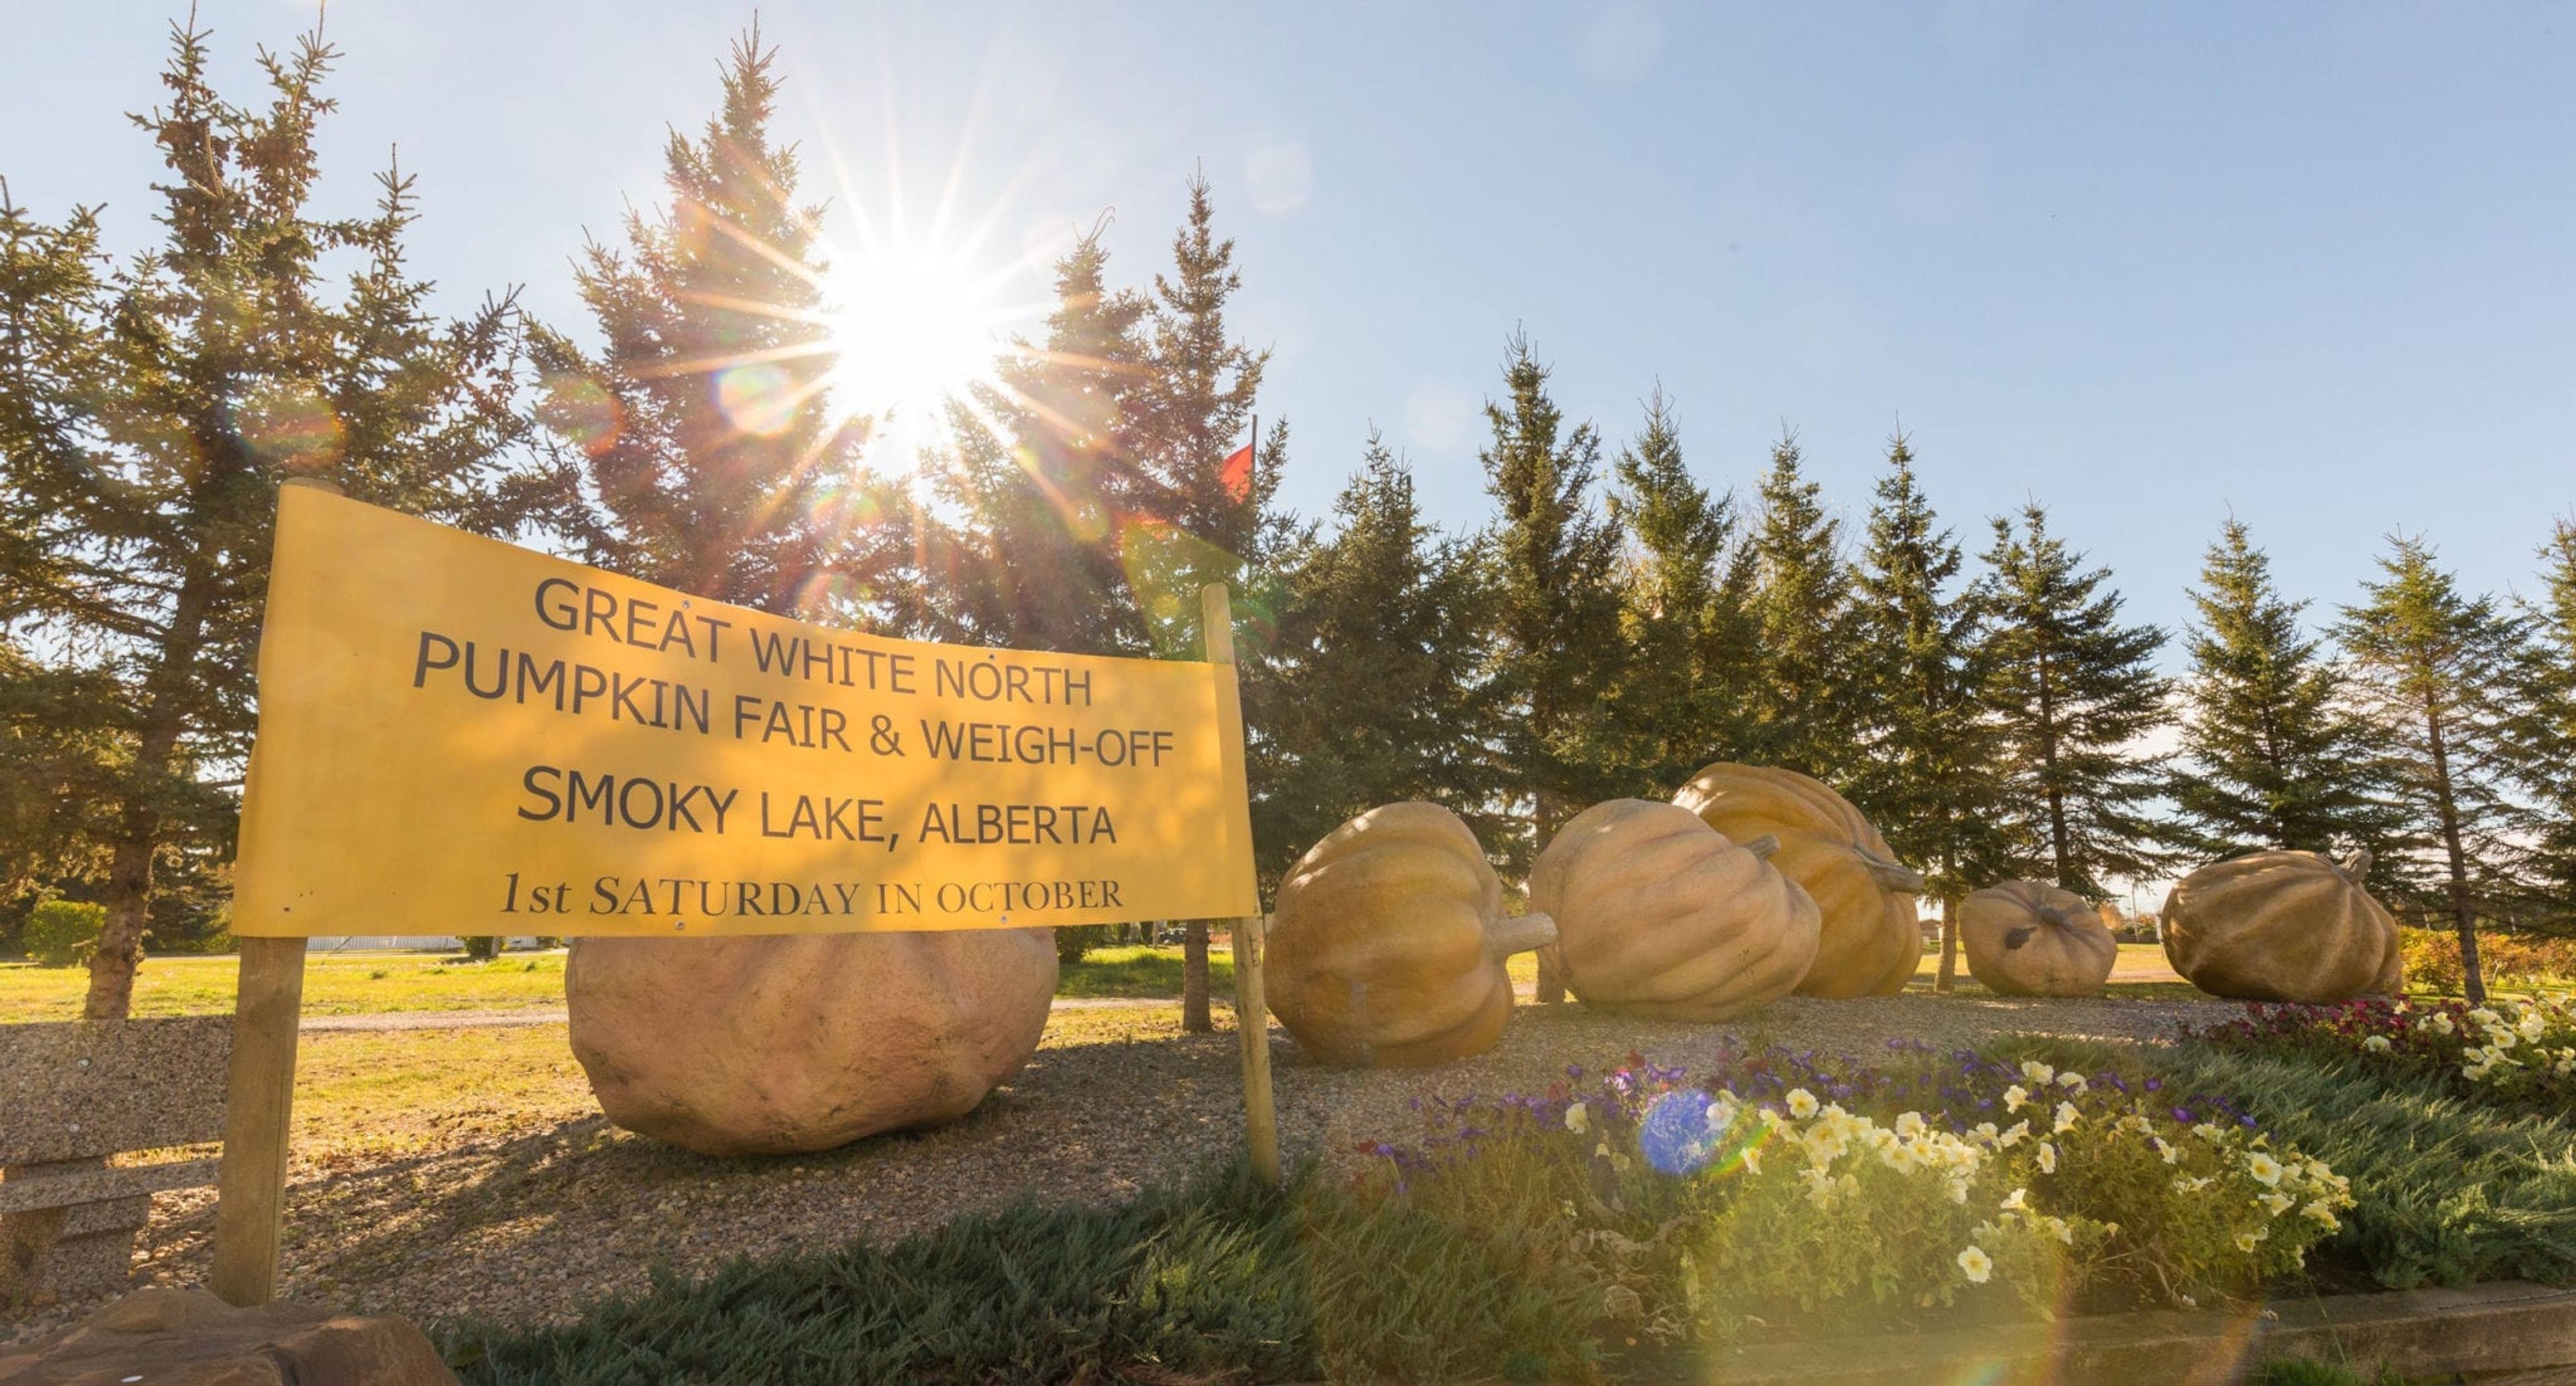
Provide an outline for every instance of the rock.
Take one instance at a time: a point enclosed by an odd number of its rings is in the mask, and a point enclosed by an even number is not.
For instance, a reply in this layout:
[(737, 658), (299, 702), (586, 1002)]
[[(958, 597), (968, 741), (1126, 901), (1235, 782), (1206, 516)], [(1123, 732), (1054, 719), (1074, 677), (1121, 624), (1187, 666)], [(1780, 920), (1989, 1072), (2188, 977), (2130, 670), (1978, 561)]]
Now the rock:
[(879, 1132), (937, 1124), (962, 1116), (1029, 1060), (1046, 1023), (1059, 972), (1051, 930), (1037, 929), (665, 939), (587, 938), (574, 941), (566, 975), (571, 1044), (607, 1117), (621, 1127), (695, 1151), (720, 1155), (821, 1151)]
[(0, 1382), (10, 1386), (86, 1386), (137, 1381), (173, 1386), (456, 1386), (457, 1379), (421, 1330), (402, 1318), (341, 1316), (322, 1306), (284, 1301), (247, 1309), (234, 1307), (201, 1290), (148, 1288), (127, 1295), (73, 1328), (16, 1348), (0, 1348)]

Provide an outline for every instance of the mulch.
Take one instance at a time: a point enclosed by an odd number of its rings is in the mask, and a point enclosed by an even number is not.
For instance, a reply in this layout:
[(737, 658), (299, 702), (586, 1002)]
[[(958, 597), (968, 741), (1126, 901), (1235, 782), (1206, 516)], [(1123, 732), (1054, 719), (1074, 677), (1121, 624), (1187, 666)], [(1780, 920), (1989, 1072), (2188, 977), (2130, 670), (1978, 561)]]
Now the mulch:
[[(1182, 1036), (1174, 1006), (1059, 1010), (1030, 1066), (965, 1119), (939, 1130), (877, 1137), (837, 1151), (792, 1158), (720, 1159), (689, 1155), (616, 1130), (594, 1112), (492, 1113), (427, 1153), (362, 1159), (299, 1149), (291, 1175), (281, 1293), (427, 1321), (473, 1316), (522, 1325), (565, 1319), (592, 1299), (644, 1289), (656, 1264), (697, 1276), (736, 1258), (829, 1248), (855, 1238), (893, 1239), (1021, 1198), (1114, 1202), (1222, 1159), (1238, 1149), (1242, 1125), (1235, 1035)], [(1864, 1056), (1900, 1039), (1952, 1049), (2015, 1033), (2148, 1041), (2170, 1036), (2180, 1022), (2227, 1011), (2221, 1003), (2113, 998), (2041, 1001), (1921, 993), (1844, 1002), (1790, 999), (1728, 1027), (1615, 1018), (1574, 1005), (1521, 1008), (1497, 1049), (1475, 1059), (1428, 1070), (1349, 1072), (1310, 1064), (1283, 1031), (1272, 1035), (1281, 1136), (1288, 1159), (1359, 1160), (1358, 1148), (1419, 1131), (1413, 1097), (1543, 1090), (1573, 1064), (1597, 1071), (1636, 1051), (1659, 1063), (1704, 1066), (1719, 1036)], [(161, 1195), (138, 1253), (136, 1283), (201, 1284), (209, 1263), (212, 1191)], [(59, 1305), (0, 1323), (0, 1341), (26, 1336), (72, 1318), (89, 1306)]]

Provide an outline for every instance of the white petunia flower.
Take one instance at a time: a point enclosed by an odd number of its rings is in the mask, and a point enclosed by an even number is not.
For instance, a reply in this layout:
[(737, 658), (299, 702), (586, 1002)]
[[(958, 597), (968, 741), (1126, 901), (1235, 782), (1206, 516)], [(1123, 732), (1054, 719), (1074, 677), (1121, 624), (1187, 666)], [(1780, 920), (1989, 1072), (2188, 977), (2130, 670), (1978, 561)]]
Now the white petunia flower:
[(2057, 1151), (2053, 1144), (2043, 1141), (2037, 1147), (2037, 1161), (2042, 1172), (2053, 1174), (2057, 1166)]
[(2377, 1053), (2384, 1053), (2390, 1051), (2392, 1047), (2392, 1041), (2385, 1035), (2373, 1035), (2364, 1039), (2362, 1047), (2368, 1052)]
[(1970, 1283), (1985, 1284), (1991, 1276), (1993, 1265), (1991, 1258), (1979, 1247), (1971, 1245), (1957, 1255), (1956, 1261)]
[(1586, 1132), (1589, 1126), (1589, 1117), (1588, 1108), (1585, 1103), (1579, 1101), (1572, 1104), (1567, 1108), (1563, 1119), (1565, 1127), (1571, 1132), (1579, 1134)]
[(2248, 1153), (2245, 1165), (2254, 1179), (2267, 1187), (2278, 1186), (2284, 1172), (2283, 1166), (2271, 1156), (2259, 1151)]
[(1820, 1105), (1817, 1099), (1804, 1088), (1795, 1088), (1788, 1092), (1785, 1099), (1786, 1107), (1791, 1117), (1803, 1120), (1816, 1115)]
[(2060, 1102), (2055, 1111), (2053, 1132), (2060, 1133), (2073, 1129), (2078, 1123), (2081, 1115), (2071, 1102)]
[(2015, 1188), (2000, 1204), (2001, 1209), (2008, 1211), (2027, 1211), (2027, 1188)]
[(2029, 1093), (2023, 1086), (2016, 1084), (2008, 1087), (2003, 1097), (2008, 1112), (2017, 1111), (2029, 1101)]
[(2020, 1072), (2025, 1080), (2035, 1085), (2046, 1085), (2054, 1080), (2055, 1070), (2048, 1065), (2035, 1060), (2025, 1060), (2020, 1066)]

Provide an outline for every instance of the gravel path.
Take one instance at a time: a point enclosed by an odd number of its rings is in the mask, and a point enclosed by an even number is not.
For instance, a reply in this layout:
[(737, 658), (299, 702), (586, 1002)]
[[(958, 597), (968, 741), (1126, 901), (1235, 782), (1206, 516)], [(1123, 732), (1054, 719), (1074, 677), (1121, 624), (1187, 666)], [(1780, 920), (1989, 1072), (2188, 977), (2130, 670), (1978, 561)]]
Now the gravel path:
[[(446, 1011), (391, 1012), (354, 1015), (306, 1015), (299, 1020), (299, 1029), (304, 1032), (385, 1032), (496, 1028), (568, 1023), (568, 1010), (562, 1007), (536, 1007), (521, 1009), (489, 1009)], [(1054, 1011), (1096, 1010), (1180, 1005), (1178, 999), (1084, 998), (1057, 997), (1051, 1005)]]
[[(1044, 1046), (1026, 1070), (965, 1120), (932, 1132), (879, 1137), (836, 1152), (781, 1160), (716, 1159), (687, 1155), (617, 1131), (594, 1113), (492, 1113), (410, 1157), (354, 1160), (299, 1150), (291, 1177), (282, 1292), (428, 1320), (472, 1314), (525, 1323), (563, 1318), (592, 1297), (642, 1288), (655, 1262), (700, 1274), (730, 1259), (919, 1232), (953, 1215), (1033, 1194), (1056, 1200), (1113, 1200), (1232, 1152), (1241, 1138), (1235, 1036), (1180, 1036), (1176, 1008), (1150, 1003), (1058, 1009)], [(1355, 1145), (1418, 1130), (1407, 1100), (1419, 1094), (1541, 1090), (1571, 1063), (1599, 1070), (1634, 1049), (1661, 1063), (1704, 1064), (1720, 1028), (1616, 1018), (1572, 1006), (1522, 1008), (1493, 1053), (1430, 1071), (1351, 1072), (1310, 1065), (1283, 1032), (1272, 1032), (1282, 1141), (1289, 1159), (1350, 1153)], [(1748, 1041), (1865, 1054), (1901, 1037), (1949, 1049), (2014, 1032), (2153, 1041), (2216, 1003), (2130, 999), (2030, 1001), (1922, 994), (1835, 1002), (1789, 999), (1728, 1029)], [(199, 1283), (207, 1270), (211, 1190), (161, 1196), (139, 1258), (138, 1282)], [(37, 1330), (37, 1321), (0, 1322), (0, 1340)], [(58, 1323), (79, 1306), (60, 1306), (39, 1317)]]

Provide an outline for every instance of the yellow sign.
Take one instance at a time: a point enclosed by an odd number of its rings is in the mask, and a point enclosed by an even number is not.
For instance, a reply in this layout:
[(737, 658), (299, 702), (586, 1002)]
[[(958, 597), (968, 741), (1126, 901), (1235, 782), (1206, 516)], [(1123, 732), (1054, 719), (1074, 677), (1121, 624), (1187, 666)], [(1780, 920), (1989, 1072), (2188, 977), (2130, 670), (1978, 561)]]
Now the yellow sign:
[(1234, 670), (1228, 666), (946, 646), (860, 635), (685, 595), (306, 488), (283, 490), (259, 665), (260, 727), (247, 783), (232, 927), (237, 934), (732, 934), (1044, 926), (1257, 914)]

